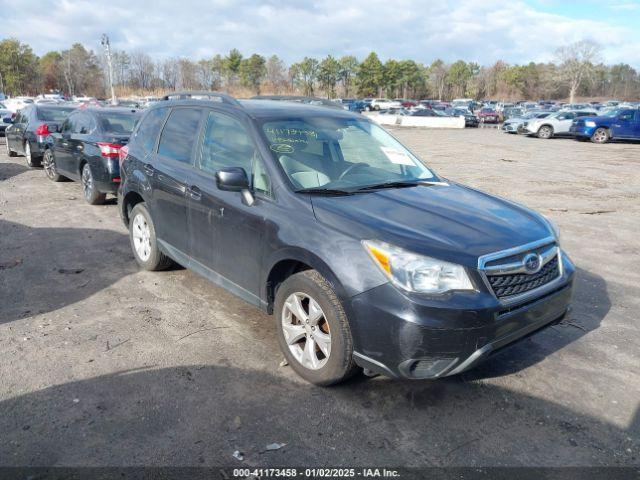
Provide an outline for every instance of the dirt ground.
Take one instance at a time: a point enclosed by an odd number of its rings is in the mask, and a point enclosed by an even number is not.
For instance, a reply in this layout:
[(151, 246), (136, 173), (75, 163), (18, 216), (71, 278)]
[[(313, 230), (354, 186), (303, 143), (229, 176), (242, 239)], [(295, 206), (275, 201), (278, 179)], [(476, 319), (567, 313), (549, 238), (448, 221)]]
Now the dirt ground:
[[(118, 217), (115, 201), (96, 207), (85, 204), (78, 183), (51, 183), (40, 169), (28, 170), (24, 159), (0, 155), (0, 465), (79, 466), (127, 465), (328, 466), (485, 466), (640, 465), (640, 332), (637, 325), (640, 301), (640, 144), (595, 145), (566, 139), (541, 140), (503, 134), (494, 129), (434, 130), (394, 130), (441, 175), (520, 202), (555, 220), (562, 229), (562, 243), (578, 267), (574, 310), (566, 324), (555, 326), (502, 351), (476, 369), (454, 378), (415, 382), (360, 377), (336, 388), (322, 389), (304, 383), (281, 360), (271, 318), (187, 270), (177, 269), (161, 273), (140, 272), (133, 260), (126, 231)], [(287, 444), (277, 451), (264, 451), (273, 441)], [(245, 454), (242, 462), (231, 456), (237, 450)]]

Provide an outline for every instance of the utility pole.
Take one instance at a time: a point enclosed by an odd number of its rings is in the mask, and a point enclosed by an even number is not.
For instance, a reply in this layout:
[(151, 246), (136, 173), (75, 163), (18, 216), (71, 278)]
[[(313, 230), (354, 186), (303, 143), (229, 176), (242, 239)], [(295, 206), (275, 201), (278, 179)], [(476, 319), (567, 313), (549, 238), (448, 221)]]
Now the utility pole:
[(104, 48), (108, 67), (109, 82), (111, 94), (111, 103), (115, 105), (117, 102), (113, 82), (113, 73), (112, 62), (109, 39), (107, 35), (103, 33), (101, 43)]

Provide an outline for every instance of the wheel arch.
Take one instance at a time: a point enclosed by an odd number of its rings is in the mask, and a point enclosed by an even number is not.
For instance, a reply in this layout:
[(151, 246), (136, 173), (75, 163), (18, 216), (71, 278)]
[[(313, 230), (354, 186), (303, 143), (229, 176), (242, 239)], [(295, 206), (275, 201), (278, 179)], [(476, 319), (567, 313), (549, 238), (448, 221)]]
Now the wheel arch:
[(146, 203), (145, 198), (141, 194), (136, 191), (128, 191), (122, 198), (122, 204), (121, 208), (122, 214), (122, 218), (126, 226), (128, 226), (130, 219), (130, 214), (132, 210), (137, 204), (142, 203)]
[(288, 248), (280, 251), (268, 261), (269, 268), (265, 270), (266, 274), (261, 284), (261, 296), (266, 302), (266, 309), (269, 314), (273, 313), (273, 307), (276, 293), (279, 285), (292, 275), (301, 271), (313, 269), (319, 272), (331, 285), (341, 302), (345, 308), (345, 289), (333, 271), (325, 262), (312, 252), (301, 248)]

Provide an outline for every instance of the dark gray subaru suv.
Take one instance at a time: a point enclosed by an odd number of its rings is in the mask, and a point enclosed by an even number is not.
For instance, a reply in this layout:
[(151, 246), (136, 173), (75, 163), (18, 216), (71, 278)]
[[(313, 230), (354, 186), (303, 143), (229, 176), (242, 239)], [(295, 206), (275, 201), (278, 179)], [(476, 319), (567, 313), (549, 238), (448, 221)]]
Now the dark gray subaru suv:
[(358, 370), (412, 379), (435, 378), (464, 372), (497, 350), (562, 318), (569, 308), (575, 268), (560, 247), (557, 229), (547, 220), (531, 210), (437, 176), (420, 159), (379, 126), (360, 115), (319, 106), (263, 100), (238, 101), (223, 94), (203, 93), (168, 96), (146, 112), (120, 156), (122, 181), (119, 193), (120, 212), (128, 228), (135, 258), (143, 269), (160, 270), (177, 261), (274, 316), (281, 348), (292, 369), (309, 381), (324, 386), (343, 380)]

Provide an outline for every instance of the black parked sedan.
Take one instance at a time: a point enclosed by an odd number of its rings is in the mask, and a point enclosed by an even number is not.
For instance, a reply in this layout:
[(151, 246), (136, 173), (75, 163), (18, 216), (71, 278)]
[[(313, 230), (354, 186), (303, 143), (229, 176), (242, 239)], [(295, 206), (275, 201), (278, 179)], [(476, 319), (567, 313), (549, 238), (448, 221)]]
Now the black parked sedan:
[(46, 175), (51, 181), (59, 181), (65, 177), (82, 183), (85, 200), (90, 204), (95, 205), (103, 203), (107, 193), (115, 193), (120, 182), (119, 155), (121, 147), (127, 143), (138, 117), (136, 110), (116, 108), (91, 108), (75, 110), (63, 123), (59, 131), (49, 135), (43, 162)]
[(47, 138), (53, 129), (54, 131), (76, 107), (72, 106), (48, 105), (39, 105), (31, 104), (19, 111), (13, 119), (9, 119), (11, 124), (5, 129), (7, 156), (25, 155), (28, 167), (40, 166)]

